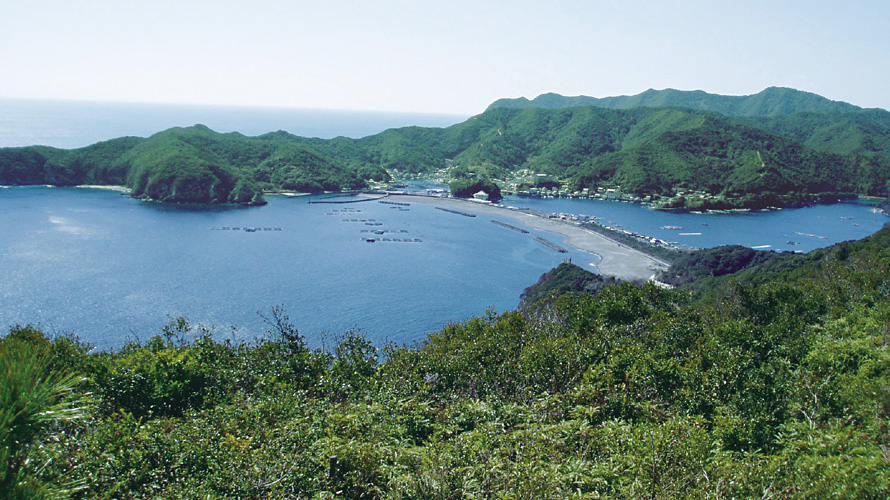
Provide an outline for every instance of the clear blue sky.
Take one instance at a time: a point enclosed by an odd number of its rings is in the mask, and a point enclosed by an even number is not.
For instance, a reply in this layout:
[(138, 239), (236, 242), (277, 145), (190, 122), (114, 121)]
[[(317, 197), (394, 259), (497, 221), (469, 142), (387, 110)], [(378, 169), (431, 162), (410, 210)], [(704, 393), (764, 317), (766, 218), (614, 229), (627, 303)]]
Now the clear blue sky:
[(476, 114), (499, 97), (532, 97), (547, 92), (600, 97), (638, 93), (649, 88), (699, 89), (719, 94), (748, 95), (770, 86), (788, 86), (866, 107), (890, 108), (890, 7), (888, 0), (804, 1), (791, 0), (621, 1), (593, 0), (506, 1), (298, 0), (3, 0), (0, 4), (0, 97), (108, 100)]

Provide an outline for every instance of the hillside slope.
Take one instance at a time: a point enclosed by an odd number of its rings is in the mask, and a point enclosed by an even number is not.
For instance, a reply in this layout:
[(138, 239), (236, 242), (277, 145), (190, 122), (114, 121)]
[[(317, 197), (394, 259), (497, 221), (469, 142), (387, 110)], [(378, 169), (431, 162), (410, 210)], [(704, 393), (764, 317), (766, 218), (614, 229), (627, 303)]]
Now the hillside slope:
[[(140, 196), (167, 201), (259, 203), (261, 189), (315, 192), (362, 189), (372, 181), (390, 181), (391, 176), (437, 175), (443, 181), (477, 179), (500, 184), (502, 190), (586, 195), (608, 191), (655, 202), (664, 208), (709, 209), (793, 206), (861, 195), (886, 196), (890, 189), (890, 111), (861, 109), (807, 93), (772, 87), (754, 96), (737, 97), (670, 91), (650, 92), (632, 98), (610, 98), (599, 105), (560, 107), (580, 103), (552, 96), (529, 102), (529, 107), (496, 106), (462, 123), (445, 128), (401, 127), (360, 139), (304, 139), (282, 131), (249, 138), (237, 133), (220, 134), (200, 126), (167, 130), (146, 139), (122, 138), (75, 150), (60, 150), (46, 147), (0, 149), (0, 184), (126, 183)], [(551, 110), (533, 104), (553, 105)], [(671, 104), (673, 107), (646, 107)]]

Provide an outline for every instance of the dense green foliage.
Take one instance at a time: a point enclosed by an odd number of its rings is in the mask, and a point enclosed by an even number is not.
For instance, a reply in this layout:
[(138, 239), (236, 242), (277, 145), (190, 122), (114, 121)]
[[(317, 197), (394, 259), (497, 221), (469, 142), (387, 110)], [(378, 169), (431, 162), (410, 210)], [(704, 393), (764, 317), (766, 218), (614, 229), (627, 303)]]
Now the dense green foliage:
[(174, 128), (154, 135), (148, 139), (123, 138), (73, 150), (62, 150), (44, 147), (0, 149), (0, 183), (12, 185), (41, 184), (64, 185), (93, 184), (116, 184), (129, 186), (135, 196), (164, 202), (263, 204), (261, 189), (286, 190), (314, 193), (365, 188), (369, 180), (385, 180), (390, 177), (383, 169), (370, 165), (336, 161), (313, 147), (314, 140), (300, 138), (284, 133), (267, 134), (253, 139), (236, 133), (219, 134), (201, 125), (188, 128)]
[(391, 172), (410, 175), (443, 171), (453, 179), (463, 181), (479, 179), (502, 180), (525, 168), (535, 174), (516, 182), (518, 188), (585, 190), (614, 189), (628, 195), (649, 196), (666, 208), (705, 209), (753, 208), (829, 201), (861, 194), (884, 196), (890, 191), (890, 113), (882, 110), (865, 110), (797, 90), (772, 88), (750, 97), (715, 96), (701, 92), (651, 91), (635, 96), (594, 100), (547, 95), (514, 106), (501, 103), (467, 121), (442, 129), (411, 127), (392, 129), (361, 139), (338, 138), (330, 140), (300, 138), (281, 131), (251, 138), (236, 133), (218, 134), (202, 126), (168, 130), (146, 139), (126, 138), (68, 151), (44, 147), (0, 149), (0, 184), (42, 184), (127, 183), (140, 196), (169, 201), (260, 203), (260, 189), (314, 192), (361, 189), (371, 181), (389, 181)]
[(79, 489), (79, 483), (66, 478), (63, 471), (58, 474), (45, 474), (43, 462), (32, 460), (32, 455), (38, 454), (51, 459), (65, 458), (44, 453), (38, 439), (44, 438), (48, 427), (52, 424), (72, 421), (82, 417), (83, 412), (71, 397), (81, 378), (62, 370), (51, 370), (52, 358), (48, 355), (49, 343), (41, 332), (28, 327), (16, 329), (0, 343), (0, 465), (0, 497), (9, 500), (19, 499), (26, 500), (63, 498)]
[(607, 286), (616, 284), (620, 281), (613, 277), (593, 273), (569, 262), (564, 262), (555, 268), (541, 276), (537, 283), (525, 289), (521, 295), (520, 309), (531, 309), (552, 295), (560, 296), (569, 293), (585, 293), (594, 295)]
[(487, 195), (487, 200), (492, 201), (498, 201), (503, 198), (499, 186), (489, 179), (483, 178), (473, 178), (471, 179), (459, 179), (455, 180), (450, 183), (450, 189), (452, 196), (460, 198), (470, 198), (481, 191)]
[[(93, 394), (88, 419), (41, 428), (29, 452), (32, 480), (47, 485), (62, 475), (87, 487), (74, 498), (885, 498), (890, 494), (890, 270), (890, 228), (868, 238), (804, 255), (784, 255), (736, 273), (704, 280), (713, 292), (696, 301), (688, 292), (627, 283), (608, 285), (595, 295), (581, 292), (548, 297), (531, 309), (484, 316), (450, 325), (413, 348), (390, 346), (381, 351), (356, 332), (347, 332), (327, 350), (310, 350), (281, 309), (272, 309), (269, 337), (246, 344), (214, 340), (210, 332), (176, 319), (156, 338), (111, 352), (94, 352), (67, 336), (48, 340), (33, 328), (18, 327), (0, 342), (0, 350), (29, 348), (52, 360), (40, 369), (86, 377), (78, 392)], [(743, 259), (726, 250), (714, 259), (734, 263)]]
[(727, 245), (708, 249), (699, 249), (678, 254), (672, 263), (671, 268), (659, 277), (660, 281), (675, 286), (681, 286), (695, 282), (707, 277), (717, 277), (736, 273), (744, 269), (761, 264), (777, 255), (772, 252), (757, 251), (750, 248), (738, 245)]
[(553, 93), (543, 94), (532, 100), (524, 98), (510, 99), (501, 99), (491, 104), (488, 109), (504, 107), (509, 108), (523, 108), (536, 107), (554, 109), (583, 106), (593, 106), (616, 109), (629, 109), (643, 107), (676, 107), (713, 112), (728, 116), (772, 116), (789, 115), (806, 112), (815, 113), (850, 112), (862, 109), (844, 102), (832, 101), (818, 95), (789, 88), (771, 87), (756, 94), (747, 96), (730, 96), (711, 94), (701, 91), (683, 91), (672, 89), (656, 90), (650, 89), (634, 96), (623, 96), (600, 98), (581, 96), (568, 97)]

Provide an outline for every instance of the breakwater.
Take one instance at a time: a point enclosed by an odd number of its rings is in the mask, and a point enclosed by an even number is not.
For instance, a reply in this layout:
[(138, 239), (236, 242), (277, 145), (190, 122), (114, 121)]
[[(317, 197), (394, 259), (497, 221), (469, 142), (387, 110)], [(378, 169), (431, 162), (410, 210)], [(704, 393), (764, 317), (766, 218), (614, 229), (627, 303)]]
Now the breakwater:
[(539, 242), (561, 253), (568, 253), (568, 251), (552, 242), (541, 237), (536, 236), (534, 239)]
[(491, 222), (497, 225), (516, 231), (524, 234), (528, 234), (530, 232), (529, 231), (503, 222), (498, 220), (497, 220), (492, 219)]
[(468, 217), (476, 217), (476, 215), (474, 214), (469, 213), (456, 210), (448, 208), (436, 206), (436, 209), (451, 213)]

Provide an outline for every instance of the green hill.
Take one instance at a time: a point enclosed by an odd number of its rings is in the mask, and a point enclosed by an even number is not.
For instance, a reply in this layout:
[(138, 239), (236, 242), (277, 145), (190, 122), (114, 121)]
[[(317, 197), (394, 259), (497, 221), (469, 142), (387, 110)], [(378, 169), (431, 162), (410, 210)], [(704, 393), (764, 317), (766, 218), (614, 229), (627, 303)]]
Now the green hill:
[(701, 90), (685, 91), (670, 89), (658, 90), (650, 89), (637, 95), (600, 98), (581, 96), (568, 97), (553, 93), (543, 94), (531, 100), (525, 98), (507, 99), (500, 99), (491, 104), (487, 109), (502, 108), (523, 108), (536, 107), (554, 109), (582, 106), (594, 106), (615, 109), (629, 109), (641, 107), (679, 107), (703, 111), (714, 112), (728, 116), (777, 116), (807, 112), (820, 113), (857, 111), (862, 109), (847, 103), (830, 100), (815, 94), (788, 88), (770, 87), (756, 94), (745, 96), (730, 96), (707, 93)]
[(565, 194), (613, 192), (654, 201), (662, 207), (693, 209), (755, 208), (827, 201), (859, 195), (886, 196), (890, 188), (890, 111), (868, 110), (790, 89), (771, 88), (752, 96), (718, 96), (702, 92), (650, 91), (637, 96), (608, 98), (580, 107), (585, 99), (545, 95), (520, 107), (502, 103), (462, 123), (445, 128), (404, 127), (362, 138), (310, 139), (279, 132), (249, 138), (237, 133), (220, 134), (201, 126), (167, 130), (146, 139), (124, 138), (70, 151), (43, 147), (0, 149), (0, 183), (72, 185), (87, 183), (127, 183), (138, 195), (157, 200), (200, 202), (261, 202), (260, 189), (314, 192), (362, 189), (371, 181), (387, 181), (393, 176), (436, 175), (443, 181), (497, 182), (501, 190), (557, 190)]

